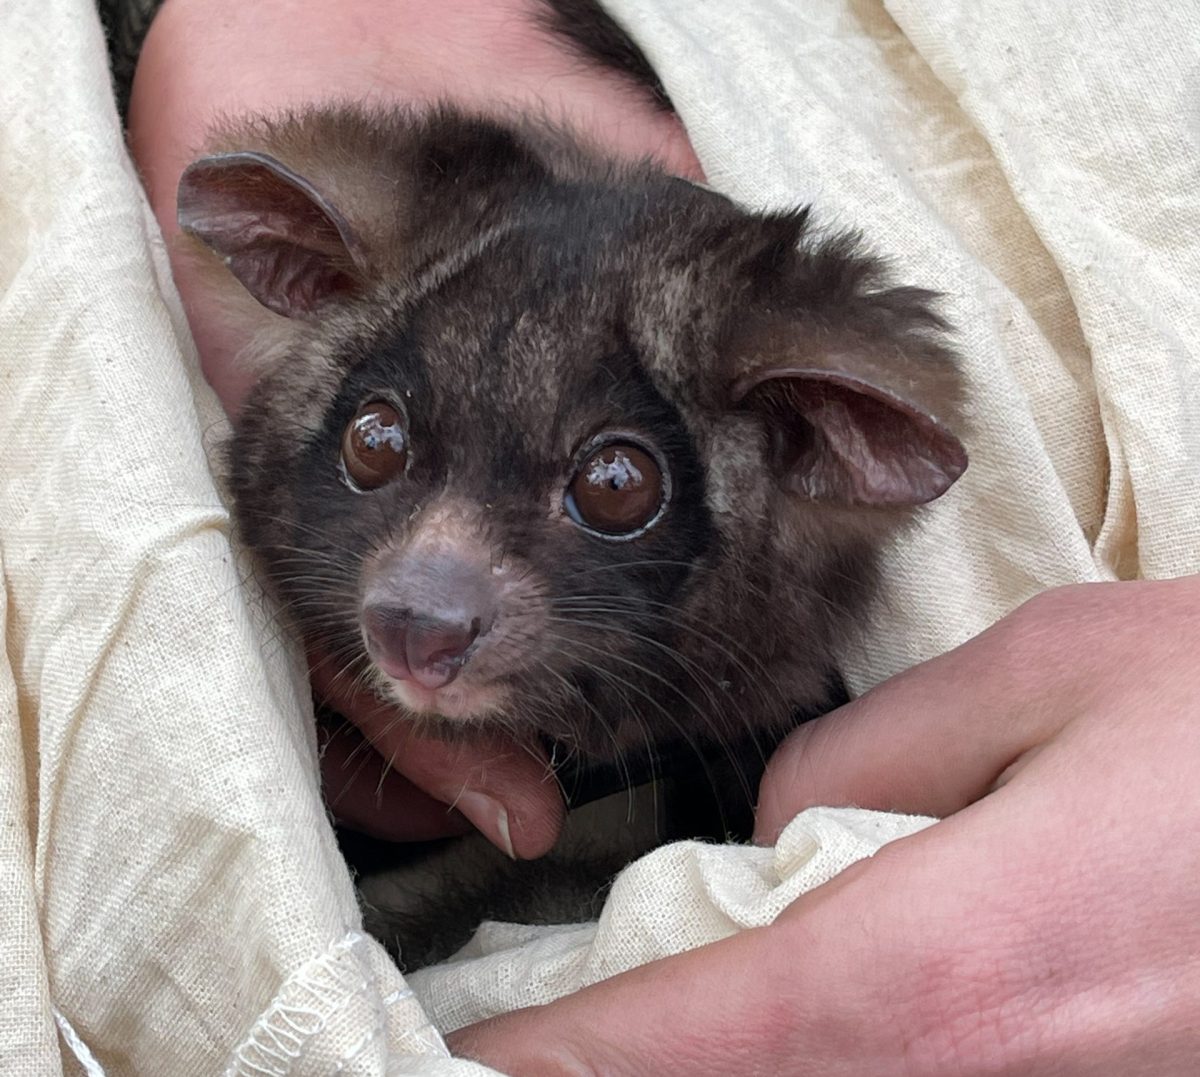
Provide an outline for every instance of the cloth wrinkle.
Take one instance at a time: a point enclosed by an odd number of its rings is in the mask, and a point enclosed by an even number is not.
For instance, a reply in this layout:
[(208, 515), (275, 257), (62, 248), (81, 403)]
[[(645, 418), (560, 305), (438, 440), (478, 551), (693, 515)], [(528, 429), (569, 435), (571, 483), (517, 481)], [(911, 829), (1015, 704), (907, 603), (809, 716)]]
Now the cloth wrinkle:
[[(794, 899), (933, 820), (843, 809), (811, 808), (786, 827), (774, 849), (681, 842), (654, 851), (622, 872), (598, 922), (549, 928), (487, 923), (451, 962), (405, 977), (368, 935), (319, 790), (319, 761), (304, 659), (238, 548), (214, 473), (228, 424), (201, 376), (162, 240), (123, 144), (97, 15), (90, 0), (11, 0), (0, 7), (0, 655), (0, 953), (0, 996), (10, 1001), (0, 1036), (0, 1073), (17, 1077), (181, 1075), (242, 1077), (486, 1077), (487, 1067), (450, 1056), (442, 1035), (477, 1019), (550, 1000), (638, 965), (770, 923)], [(884, 552), (884, 594), (841, 664), (852, 693), (961, 644), (1040, 591), (1058, 585), (1200, 572), (1200, 254), (1200, 152), (1188, 90), (1200, 65), (1200, 12), (1186, 5), (1143, 10), (1087, 0), (1071, 5), (1005, 0), (981, 15), (933, 0), (747, 0), (675, 6), (652, 0), (604, 0), (659, 71), (713, 187), (740, 203), (776, 210), (813, 202), (822, 230), (859, 229), (904, 282), (936, 289), (955, 331), (970, 395), (969, 471), (909, 535)], [(125, 47), (141, 32), (132, 23), (112, 28)]]
[[(367, 952), (379, 945), (358, 930), (349, 930), (316, 959), (297, 970), (287, 981), (241, 1045), (226, 1073), (228, 1077), (282, 1077), (293, 1072), (295, 1064), (302, 1060), (310, 1042), (324, 1033), (355, 1000), (370, 999), (375, 986), (366, 971)], [(360, 1027), (359, 1038), (343, 1045), (332, 1072), (345, 1072), (387, 1033), (389, 1009), (414, 998), (411, 990), (403, 986), (377, 997), (369, 1023)], [(440, 1037), (430, 1025), (414, 1032), (428, 1032), (439, 1045)], [(447, 1053), (442, 1043), (441, 1054)]]

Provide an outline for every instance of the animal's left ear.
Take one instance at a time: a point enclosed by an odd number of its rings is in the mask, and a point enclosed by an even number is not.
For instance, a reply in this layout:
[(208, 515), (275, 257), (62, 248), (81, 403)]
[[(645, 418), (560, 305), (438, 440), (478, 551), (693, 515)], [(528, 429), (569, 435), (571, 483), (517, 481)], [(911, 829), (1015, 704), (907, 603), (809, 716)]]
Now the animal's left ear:
[(940, 415), (957, 411), (958, 376), (944, 352), (906, 357), (900, 349), (879, 347), (866, 341), (799, 332), (783, 321), (766, 322), (735, 341), (738, 371), (729, 390), (734, 408), (756, 412), (764, 419), (771, 439), (772, 460), (782, 487), (807, 499), (848, 506), (909, 507), (929, 502), (944, 493), (967, 468), (965, 448)]

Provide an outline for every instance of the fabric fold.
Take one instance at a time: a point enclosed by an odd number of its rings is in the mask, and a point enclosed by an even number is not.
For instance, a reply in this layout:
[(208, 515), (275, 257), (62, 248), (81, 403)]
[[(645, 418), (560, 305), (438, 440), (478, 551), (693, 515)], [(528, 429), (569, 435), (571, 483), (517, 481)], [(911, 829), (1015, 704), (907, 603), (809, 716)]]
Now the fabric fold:
[[(0, 9), (0, 779), (3, 986), (9, 1009), (0, 1036), (0, 1072), (20, 1077), (60, 1073), (149, 1074), (485, 1074), (483, 1067), (449, 1058), (438, 1030), (543, 1000), (654, 958), (767, 922), (794, 896), (927, 821), (820, 811), (795, 821), (776, 850), (686, 844), (657, 851), (622, 875), (600, 923), (551, 931), (490, 924), (452, 964), (405, 979), (362, 929), (354, 893), (319, 796), (316, 747), (303, 664), (230, 538), (230, 522), (206, 453), (226, 426), (201, 379), (157, 230), (121, 141), (97, 18), (88, 0), (11, 0)], [(862, 639), (843, 659), (854, 692), (963, 642), (1039, 591), (1058, 584), (1200, 572), (1200, 153), (1190, 92), (1200, 50), (1200, 14), (1188, 6), (1140, 11), (1089, 0), (1066, 6), (1007, 0), (981, 14), (928, 0), (608, 0), (662, 74), (713, 186), (755, 207), (814, 203), (822, 227), (860, 229), (905, 279), (941, 290), (964, 356), (972, 404), (969, 473), (886, 558), (886, 592)]]

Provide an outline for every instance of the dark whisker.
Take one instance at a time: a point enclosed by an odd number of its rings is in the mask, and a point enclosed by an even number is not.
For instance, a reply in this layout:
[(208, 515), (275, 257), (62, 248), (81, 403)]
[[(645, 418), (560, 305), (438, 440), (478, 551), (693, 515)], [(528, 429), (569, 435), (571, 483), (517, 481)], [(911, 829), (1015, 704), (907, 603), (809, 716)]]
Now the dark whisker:
[[(685, 703), (690, 702), (678, 687), (665, 678), (633, 660), (617, 655), (597, 646), (551, 632), (547, 637), (570, 645), (572, 650), (560, 651), (571, 656), (586, 668), (610, 681), (617, 677), (614, 673), (580, 658), (573, 653), (574, 648), (583, 647), (588, 650), (602, 654), (609, 660), (614, 660), (633, 669), (679, 695)], [(718, 801), (720, 792), (706, 756), (699, 744), (670, 710), (639, 686), (626, 679), (621, 679), (620, 683), (637, 694), (654, 708), (680, 736), (699, 761), (711, 788)]]

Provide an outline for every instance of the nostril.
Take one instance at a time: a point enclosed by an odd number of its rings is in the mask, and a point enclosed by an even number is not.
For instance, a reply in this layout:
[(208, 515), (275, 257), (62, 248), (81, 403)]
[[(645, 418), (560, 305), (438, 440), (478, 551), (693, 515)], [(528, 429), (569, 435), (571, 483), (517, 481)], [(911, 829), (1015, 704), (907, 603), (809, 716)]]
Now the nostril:
[(369, 654), (385, 673), (397, 679), (411, 680), (431, 690), (445, 686), (453, 680), (466, 660), (471, 646), (485, 632), (481, 617), (475, 616), (468, 622), (415, 614), (410, 608), (386, 605), (371, 605), (364, 608), (362, 621)]
[(410, 610), (386, 605), (371, 605), (363, 611), (363, 626), (369, 652), (374, 660), (379, 663), (387, 674), (402, 680), (411, 674), (407, 662), (407, 640), (410, 621), (412, 616)]
[(479, 621), (475, 618), (468, 624), (450, 622), (437, 619), (412, 618), (406, 640), (406, 659), (414, 679), (427, 688), (440, 687), (450, 682), (457, 674), (465, 660), (467, 652), (479, 634)]

